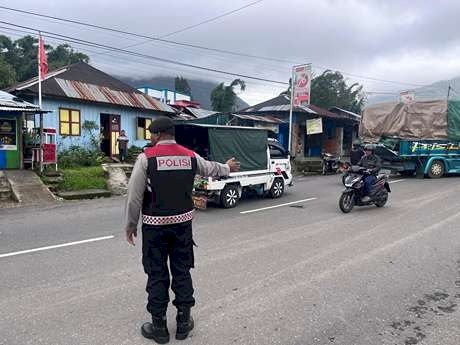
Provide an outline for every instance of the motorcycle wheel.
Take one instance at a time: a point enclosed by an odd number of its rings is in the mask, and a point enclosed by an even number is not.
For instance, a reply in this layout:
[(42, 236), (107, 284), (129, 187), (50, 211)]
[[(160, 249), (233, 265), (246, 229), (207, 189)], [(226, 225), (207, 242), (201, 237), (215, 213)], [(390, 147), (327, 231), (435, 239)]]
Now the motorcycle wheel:
[(381, 198), (375, 203), (376, 206), (380, 208), (384, 206), (387, 202), (388, 198), (388, 193), (389, 192), (385, 191)]
[(341, 210), (343, 213), (347, 213), (351, 212), (355, 204), (355, 198), (354, 193), (343, 193), (340, 198), (339, 202), (339, 206)]

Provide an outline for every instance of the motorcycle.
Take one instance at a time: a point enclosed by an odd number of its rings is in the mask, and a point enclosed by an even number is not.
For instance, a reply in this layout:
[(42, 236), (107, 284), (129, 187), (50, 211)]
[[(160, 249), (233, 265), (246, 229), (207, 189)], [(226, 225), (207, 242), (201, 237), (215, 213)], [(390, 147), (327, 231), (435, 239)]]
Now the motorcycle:
[(388, 195), (391, 191), (389, 186), (387, 174), (381, 174), (377, 176), (377, 179), (370, 192), (368, 201), (363, 201), (364, 193), (363, 194), (364, 178), (369, 175), (369, 171), (362, 167), (352, 166), (349, 171), (349, 175), (345, 181), (345, 185), (346, 189), (343, 191), (339, 201), (339, 207), (343, 213), (350, 213), (355, 206), (365, 206), (374, 205), (380, 208), (386, 204), (388, 199)]
[(325, 175), (331, 174), (335, 174), (338, 172), (340, 163), (340, 157), (337, 157), (329, 153), (325, 153), (323, 154), (322, 155), (322, 174)]

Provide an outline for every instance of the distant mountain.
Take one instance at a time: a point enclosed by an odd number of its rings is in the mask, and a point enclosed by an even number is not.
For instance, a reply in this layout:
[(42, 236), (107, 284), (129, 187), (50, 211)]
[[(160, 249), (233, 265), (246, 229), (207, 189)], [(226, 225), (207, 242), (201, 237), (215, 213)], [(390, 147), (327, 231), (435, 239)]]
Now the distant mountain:
[[(425, 100), (446, 99), (449, 85), (454, 89), (451, 92), (451, 97), (455, 99), (460, 99), (460, 76), (452, 79), (439, 81), (429, 85), (423, 87), (412, 89), (415, 93), (416, 100)], [(394, 90), (395, 95), (378, 95), (369, 97), (368, 101), (368, 105), (387, 102), (394, 102), (399, 100), (399, 94), (400, 90), (396, 89)]]
[[(199, 102), (204, 109), (212, 109), (210, 97), (212, 90), (219, 84), (213, 81), (205, 80), (192, 79), (186, 78), (191, 88), (192, 96), (193, 100)], [(149, 78), (135, 79), (123, 77), (118, 77), (126, 83), (136, 88), (147, 86), (158, 89), (168, 88), (166, 89), (174, 90), (174, 77), (164, 76), (157, 76)], [(250, 106), (240, 98), (237, 99), (237, 109), (242, 109)]]

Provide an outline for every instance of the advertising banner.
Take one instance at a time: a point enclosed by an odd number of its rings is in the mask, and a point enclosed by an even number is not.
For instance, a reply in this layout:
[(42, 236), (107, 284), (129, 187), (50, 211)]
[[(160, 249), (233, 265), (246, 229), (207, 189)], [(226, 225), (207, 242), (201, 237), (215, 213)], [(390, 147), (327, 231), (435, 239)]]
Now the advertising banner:
[(293, 83), (292, 81), (293, 89), (293, 105), (295, 106), (310, 105), (310, 97), (311, 79), (312, 75), (311, 70), (311, 64), (306, 64), (308, 65), (297, 66), (293, 68)]
[(319, 134), (323, 132), (322, 119), (323, 118), (317, 118), (315, 119), (310, 119), (306, 121), (306, 126), (307, 134), (310, 135), (315, 134)]

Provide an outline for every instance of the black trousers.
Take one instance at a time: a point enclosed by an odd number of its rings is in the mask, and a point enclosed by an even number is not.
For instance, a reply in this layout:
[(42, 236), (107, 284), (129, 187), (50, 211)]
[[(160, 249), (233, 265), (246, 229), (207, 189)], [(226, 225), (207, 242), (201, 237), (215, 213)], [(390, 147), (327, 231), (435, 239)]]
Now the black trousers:
[[(195, 305), (195, 301), (193, 295), (194, 291), (190, 271), (194, 266), (194, 261), (192, 229), (192, 221), (184, 223), (162, 226), (154, 226), (143, 224), (142, 228), (143, 264), (144, 270), (148, 277), (146, 289), (148, 296), (147, 310), (155, 317), (160, 317), (165, 315), (169, 301), (169, 290), (170, 284), (175, 296), (173, 303), (178, 309), (185, 308), (189, 308)], [(168, 258), (172, 277), (172, 285), (167, 263)]]
[(126, 159), (127, 153), (127, 149), (121, 148), (119, 148), (119, 158), (120, 162), (124, 162)]

